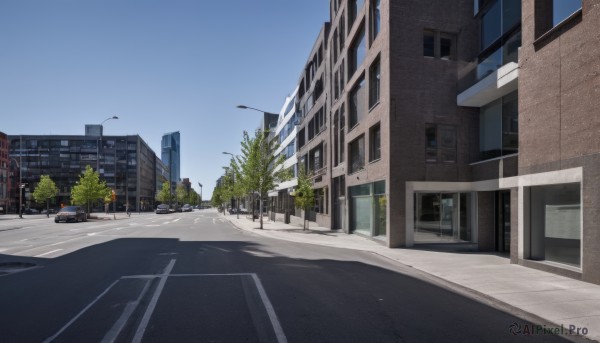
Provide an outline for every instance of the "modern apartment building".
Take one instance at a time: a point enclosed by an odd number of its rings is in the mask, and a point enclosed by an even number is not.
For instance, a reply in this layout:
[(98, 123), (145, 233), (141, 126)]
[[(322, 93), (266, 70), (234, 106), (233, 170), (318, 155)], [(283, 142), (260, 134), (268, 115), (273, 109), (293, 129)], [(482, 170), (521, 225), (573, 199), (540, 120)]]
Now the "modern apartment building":
[(170, 179), (171, 189), (174, 195), (177, 184), (181, 181), (180, 170), (180, 134), (178, 131), (165, 134), (162, 136), (161, 147), (161, 159), (165, 166), (166, 165), (169, 171)]
[[(297, 100), (298, 88), (296, 88), (292, 94), (287, 97), (279, 114), (273, 138), (278, 140), (279, 148), (273, 153), (276, 155), (281, 155), (285, 157), (285, 161), (282, 168), (289, 169), (292, 171), (293, 178), (278, 185), (273, 191), (269, 193), (270, 203), (270, 219), (290, 223), (292, 215), (296, 215), (296, 211), (294, 199), (292, 192), (297, 185), (297, 165), (298, 161), (296, 151), (297, 126), (300, 122), (300, 113), (297, 108)], [(299, 212), (296, 216), (302, 216)]]
[[(107, 186), (115, 190), (117, 196), (116, 205), (117, 210), (125, 209), (126, 204), (137, 211), (153, 210), (158, 181), (165, 176), (156, 173), (161, 163), (153, 151), (138, 135), (118, 136), (99, 136), (92, 134), (83, 136), (67, 135), (8, 135), (10, 156), (20, 163), (20, 171), (16, 171), (13, 176), (21, 175), (22, 181), (25, 185), (23, 203), (24, 207), (37, 207), (32, 195), (41, 175), (49, 175), (59, 188), (59, 194), (50, 206), (58, 207), (62, 204), (69, 204), (71, 189), (79, 179), (82, 172), (88, 164), (98, 171), (102, 180), (106, 181)], [(19, 197), (15, 182), (11, 191), (12, 211), (18, 211)], [(97, 204), (97, 210), (101, 210), (101, 204)]]
[(313, 186), (315, 190), (315, 204), (313, 211), (309, 211), (306, 217), (319, 225), (329, 227), (331, 223), (329, 193), (331, 181), (328, 154), (330, 140), (328, 126), (329, 113), (327, 92), (326, 87), (327, 81), (326, 64), (327, 60), (326, 53), (328, 49), (329, 23), (325, 23), (322, 28), (309, 55), (309, 58), (300, 76), (296, 98), (298, 110), (301, 114), (297, 116), (298, 122), (296, 141), (298, 165), (303, 166), (305, 170), (312, 173)]
[(320, 190), (312, 219), (319, 225), (369, 237), (390, 247), (452, 246), (510, 254), (512, 262), (600, 284), (600, 269), (595, 267), (600, 260), (600, 191), (600, 96), (600, 3), (592, 0), (457, 0), (449, 7), (446, 1), (330, 0), (330, 21), (319, 34), (298, 84), (296, 116), (300, 118), (296, 137), (298, 163), (315, 172), (314, 188)]
[(513, 207), (517, 213), (514, 227), (519, 229), (514, 243), (515, 250), (511, 257), (517, 263), (563, 274), (600, 284), (600, 160), (600, 3), (594, 0), (546, 1), (523, 1), (523, 40), (519, 60), (519, 137), (518, 178), (510, 183), (517, 197)]

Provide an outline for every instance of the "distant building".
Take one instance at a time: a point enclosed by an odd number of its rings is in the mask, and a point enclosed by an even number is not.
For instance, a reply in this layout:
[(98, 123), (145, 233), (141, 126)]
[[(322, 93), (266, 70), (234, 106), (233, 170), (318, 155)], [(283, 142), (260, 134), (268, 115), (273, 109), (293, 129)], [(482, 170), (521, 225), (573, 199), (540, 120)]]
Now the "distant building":
[(296, 126), (298, 123), (298, 110), (296, 106), (296, 97), (298, 89), (297, 87), (292, 94), (287, 97), (280, 112), (273, 138), (277, 140), (279, 147), (274, 153), (277, 155), (281, 155), (285, 156), (285, 161), (282, 168), (291, 169), (293, 177), (289, 180), (281, 183), (274, 190), (269, 193), (271, 220), (280, 220), (290, 224), (291, 216), (296, 212), (294, 198), (290, 193), (297, 185), (297, 174), (296, 135)]
[(10, 166), (10, 162), (8, 146), (8, 136), (4, 133), (0, 132), (0, 208), (1, 206), (0, 213), (6, 213), (7, 209), (10, 204), (9, 193), (10, 185), (9, 170)]
[(176, 189), (176, 185), (180, 182), (180, 152), (181, 154), (180, 145), (180, 134), (177, 130), (177, 132), (168, 133), (163, 135), (161, 145), (161, 159), (165, 166), (168, 168), (170, 176), (169, 180), (171, 184), (171, 189), (173, 193)]
[[(98, 170), (101, 180), (105, 180), (108, 187), (115, 190), (117, 196), (116, 205), (117, 210), (123, 210), (127, 203), (137, 211), (153, 209), (157, 188), (161, 179), (166, 179), (169, 175), (159, 174), (161, 163), (154, 152), (139, 135), (117, 136), (98, 136), (93, 134), (84, 136), (76, 135), (8, 135), (10, 157), (21, 163), (22, 181), (25, 185), (23, 203), (24, 207), (42, 207), (42, 204), (36, 204), (32, 194), (42, 175), (49, 175), (59, 189), (59, 195), (51, 201), (51, 207), (58, 207), (62, 204), (69, 204), (72, 187), (76, 184), (87, 165)], [(14, 212), (15, 204), (19, 203), (17, 183), (13, 181), (10, 200)], [(102, 209), (102, 204), (98, 203), (94, 207), (98, 210)], [(14, 173), (13, 178), (19, 174)]]

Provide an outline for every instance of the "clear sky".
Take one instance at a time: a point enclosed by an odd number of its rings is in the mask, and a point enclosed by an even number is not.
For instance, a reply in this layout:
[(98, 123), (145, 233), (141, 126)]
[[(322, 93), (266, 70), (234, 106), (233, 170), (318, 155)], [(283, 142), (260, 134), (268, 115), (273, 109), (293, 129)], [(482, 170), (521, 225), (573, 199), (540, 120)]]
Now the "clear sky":
[(114, 115), (120, 118), (104, 123), (104, 135), (139, 134), (160, 158), (161, 137), (166, 132), (181, 131), (181, 178), (188, 177), (199, 193), (198, 181), (203, 184), (203, 199), (209, 199), (217, 179), (231, 158), (221, 152), (239, 153), (243, 130), (255, 131), (260, 122), (261, 113), (235, 108), (240, 104), (278, 113), (283, 105), (286, 96), (292, 92), (323, 23), (329, 20), (329, 0), (6, 0), (0, 0), (0, 131), (10, 135), (29, 134), (84, 135), (86, 124), (97, 124)]

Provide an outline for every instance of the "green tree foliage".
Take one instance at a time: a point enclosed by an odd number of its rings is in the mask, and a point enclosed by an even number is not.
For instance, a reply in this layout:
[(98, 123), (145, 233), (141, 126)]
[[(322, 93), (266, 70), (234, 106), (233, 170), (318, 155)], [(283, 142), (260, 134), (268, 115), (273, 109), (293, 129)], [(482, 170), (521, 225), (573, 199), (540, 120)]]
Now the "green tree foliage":
[(84, 172), (81, 175), (79, 180), (71, 191), (71, 202), (76, 205), (87, 205), (87, 213), (90, 214), (90, 205), (92, 201), (103, 200), (111, 194), (111, 189), (106, 186), (106, 182), (99, 179), (99, 174), (88, 165), (87, 165)]
[(245, 189), (241, 171), (236, 159), (232, 158), (230, 161), (230, 168), (231, 172), (230, 176), (232, 180), (231, 181), (230, 191), (231, 195), (235, 200), (236, 206), (236, 214), (239, 219), (239, 206), (240, 198), (247, 194), (246, 187)]
[(306, 230), (306, 221), (307, 213), (309, 209), (313, 208), (315, 199), (314, 195), (314, 191), (312, 187), (312, 173), (306, 171), (302, 164), (299, 171), (297, 180), (298, 184), (295, 193), (295, 205), (300, 208), (304, 210), (303, 230)]
[(193, 189), (191, 189), (188, 196), (188, 203), (192, 205), (200, 205), (200, 203), (199, 194)]
[(47, 217), (49, 215), (49, 203), (50, 199), (56, 196), (59, 192), (59, 191), (56, 185), (49, 175), (41, 175), (39, 184), (38, 182), (33, 193), (33, 196), (38, 203), (46, 202)]
[(188, 193), (185, 186), (181, 183), (178, 183), (176, 189), (176, 199), (179, 206), (180, 206), (187, 202), (188, 197)]
[(222, 192), (222, 187), (220, 186), (216, 186), (213, 191), (211, 200), (211, 204), (213, 207), (220, 208), (223, 203)]
[(172, 196), (170, 190), (170, 186), (169, 182), (165, 181), (166, 182), (163, 182), (161, 190), (159, 192), (156, 197), (156, 200), (162, 203), (170, 203), (172, 199)]
[(240, 182), (245, 193), (254, 192), (258, 193), (260, 204), (259, 212), (260, 216), (260, 228), (263, 229), (263, 202), (270, 190), (274, 189), (277, 184), (284, 181), (289, 180), (291, 176), (289, 170), (283, 168), (283, 164), (286, 158), (282, 155), (276, 155), (272, 153), (277, 150), (279, 145), (276, 139), (269, 139), (269, 130), (262, 131), (258, 130), (252, 138), (248, 133), (244, 132), (241, 144), (241, 150), (242, 154), (236, 160), (236, 168), (239, 170)]

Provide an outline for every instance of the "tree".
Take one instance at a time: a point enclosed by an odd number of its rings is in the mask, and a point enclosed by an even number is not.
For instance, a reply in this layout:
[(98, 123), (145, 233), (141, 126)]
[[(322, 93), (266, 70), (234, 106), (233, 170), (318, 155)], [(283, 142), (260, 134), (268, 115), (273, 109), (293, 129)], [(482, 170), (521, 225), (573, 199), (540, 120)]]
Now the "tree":
[(71, 191), (71, 202), (76, 205), (87, 205), (87, 212), (89, 217), (90, 209), (90, 205), (92, 201), (103, 200), (111, 194), (111, 189), (107, 187), (105, 181), (100, 181), (99, 174), (92, 169), (90, 165), (87, 165), (84, 172), (81, 175), (79, 180)]
[(297, 180), (298, 184), (295, 193), (295, 202), (296, 206), (304, 210), (303, 226), (303, 230), (306, 230), (306, 223), (307, 213), (309, 209), (313, 208), (314, 204), (314, 191), (312, 187), (312, 173), (306, 171), (303, 165), (301, 165), (299, 171)]
[(186, 203), (186, 199), (188, 198), (188, 195), (186, 187), (181, 183), (178, 183), (176, 189), (176, 198), (178, 206), (180, 206)]
[(257, 192), (259, 196), (260, 229), (263, 229), (263, 201), (267, 196), (269, 191), (275, 188), (278, 183), (288, 180), (291, 176), (288, 169), (283, 168), (283, 164), (286, 158), (282, 155), (276, 155), (272, 153), (277, 150), (279, 144), (276, 139), (269, 139), (269, 130), (262, 131), (257, 129), (254, 137), (250, 137), (248, 133), (244, 131), (243, 139), (241, 148), (242, 154), (238, 157), (236, 162), (240, 172), (240, 182), (245, 192)]
[(48, 218), (49, 216), (49, 204), (50, 198), (55, 197), (59, 192), (59, 191), (56, 185), (49, 175), (41, 175), (40, 180), (35, 189), (33, 193), (33, 197), (35, 198), (36, 202), (40, 203), (46, 201), (46, 212)]
[(170, 189), (170, 184), (168, 181), (164, 181), (166, 182), (163, 182), (161, 190), (159, 192), (156, 197), (157, 201), (161, 202), (162, 203), (170, 203), (172, 197)]
[(237, 217), (239, 220), (239, 202), (240, 198), (244, 196), (247, 193), (243, 183), (241, 171), (236, 159), (232, 158), (230, 161), (230, 166), (232, 181), (230, 194), (236, 201), (236, 211)]

